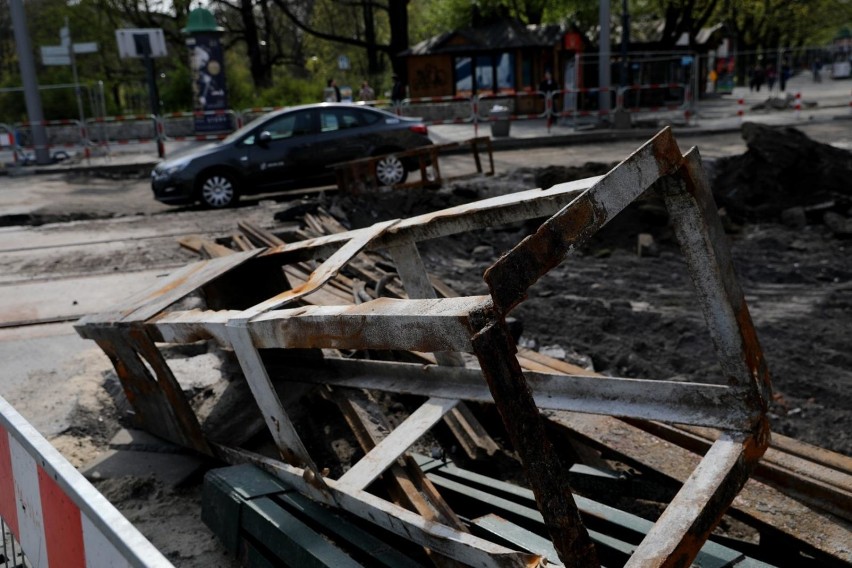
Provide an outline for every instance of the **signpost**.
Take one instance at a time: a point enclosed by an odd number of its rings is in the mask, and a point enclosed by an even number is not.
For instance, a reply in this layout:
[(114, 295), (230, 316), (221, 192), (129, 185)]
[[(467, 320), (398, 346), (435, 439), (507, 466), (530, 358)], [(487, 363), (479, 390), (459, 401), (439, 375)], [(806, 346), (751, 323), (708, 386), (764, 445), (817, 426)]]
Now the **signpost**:
[[(99, 50), (96, 42), (72, 43), (68, 18), (66, 18), (64, 27), (60, 28), (60, 46), (45, 46), (41, 47), (42, 64), (60, 66), (71, 65), (80, 121), (81, 129), (84, 129), (85, 120), (83, 105), (75, 58), (77, 54), (95, 53)], [(82, 130), (83, 143), (86, 143), (85, 131)], [(88, 147), (85, 153), (88, 157)]]
[(162, 29), (145, 28), (147, 29), (126, 29), (116, 30), (116, 37), (120, 58), (143, 58), (147, 72), (151, 113), (154, 118), (154, 127), (157, 134), (158, 157), (164, 157), (164, 146), (156, 118), (159, 114), (159, 99), (156, 82), (153, 58), (163, 57), (167, 54), (164, 36)]

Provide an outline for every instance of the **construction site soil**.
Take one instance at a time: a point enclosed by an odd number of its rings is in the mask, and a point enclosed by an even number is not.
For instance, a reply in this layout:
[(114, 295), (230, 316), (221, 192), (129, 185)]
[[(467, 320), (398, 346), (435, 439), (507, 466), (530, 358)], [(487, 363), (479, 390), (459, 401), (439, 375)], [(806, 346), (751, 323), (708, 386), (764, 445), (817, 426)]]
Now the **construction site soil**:
[[(748, 175), (760, 174), (760, 183), (753, 185), (755, 197), (772, 202), (765, 189), (774, 185), (784, 197), (783, 208), (722, 212), (737, 272), (772, 376), (774, 393), (770, 417), (773, 431), (852, 456), (852, 351), (849, 338), (852, 313), (851, 183), (830, 187), (814, 200), (816, 185), (804, 185), (780, 167), (764, 166), (755, 133), (744, 156), (706, 163), (711, 176), (729, 189), (736, 179), (737, 204), (749, 203)], [(527, 299), (511, 314), (522, 327), (518, 344), (611, 376), (698, 382), (720, 382), (720, 372), (678, 245), (668, 227), (664, 206), (649, 195), (611, 222), (583, 248), (574, 252), (532, 288)], [(329, 195), (303, 202), (300, 211), (322, 207), (352, 229), (387, 219), (407, 217), (497, 195), (606, 173), (613, 164), (588, 163), (580, 167), (519, 168), (501, 176), (462, 181), (440, 190), (391, 191), (359, 196)], [(98, 488), (178, 566), (237, 565), (198, 524), (199, 485), (168, 489), (146, 478), (97, 481)], [(78, 402), (69, 427), (51, 440), (77, 466), (83, 465), (104, 449), (123, 419), (103, 385), (117, 380), (107, 360), (93, 349), (80, 359), (64, 385), (56, 386), (48, 375), (9, 397), (25, 416), (31, 416), (75, 393)], [(429, 271), (462, 295), (488, 293), (481, 275), (488, 266), (537, 227), (533, 222), (423, 242), (420, 251)], [(219, 354), (181, 352), (169, 364), (196, 357), (194, 385), (184, 385), (198, 410), (216, 394), (216, 380), (239, 370)], [(111, 261), (116, 270), (140, 270), (149, 262), (176, 265), (194, 260), (171, 239), (165, 239), (157, 249), (139, 248)], [(81, 272), (104, 262), (103, 258), (65, 255), (7, 267), (28, 275), (46, 274), (65, 263)], [(832, 175), (852, 181), (852, 153), (832, 149)], [(300, 428), (338, 441), (348, 436), (308, 422)], [(341, 441), (329, 456), (344, 462), (358, 454)], [(406, 406), (394, 398), (383, 401), (390, 414), (403, 414)], [(323, 398), (308, 398), (322, 416)], [(45, 220), (64, 214), (47, 210)], [(85, 211), (74, 211), (76, 218), (88, 218)], [(836, 173), (836, 163), (845, 164), (846, 170)], [(85, 377), (100, 376), (96, 385)]]
[[(524, 325), (520, 343), (609, 376), (697, 382), (720, 382), (720, 370), (678, 245), (670, 231), (663, 203), (647, 197), (615, 219), (586, 246), (572, 254), (531, 289), (528, 299), (511, 314)], [(852, 351), (849, 347), (852, 316), (852, 256), (850, 236), (823, 223), (828, 210), (842, 211), (844, 220), (852, 215), (852, 153), (831, 149), (846, 157), (845, 180), (833, 204), (808, 213), (806, 222), (781, 222), (781, 210), (758, 221), (723, 216), (735, 266), (768, 363), (773, 382), (774, 398), (770, 414), (773, 431), (852, 456)], [(345, 212), (353, 227), (392, 218), (417, 214), (496, 194), (532, 179), (537, 187), (605, 173), (613, 164), (589, 163), (582, 167), (517, 170), (503, 179), (461, 184), (446, 192), (383, 193), (355, 199), (346, 196), (336, 200), (332, 212)], [(537, 226), (531, 225), (498, 228), (426, 242), (422, 251), (428, 269), (461, 295), (488, 293), (481, 275), (502, 254), (518, 243)], [(773, 184), (786, 201), (785, 210), (812, 205), (820, 184), (807, 185), (785, 178), (785, 170), (777, 168), (774, 180), (766, 170), (758, 192)], [(759, 167), (746, 156), (707, 165), (712, 176), (730, 178), (738, 170), (742, 179)], [(638, 252), (639, 234), (652, 234), (654, 243)], [(740, 194), (747, 195), (750, 188), (741, 186)]]

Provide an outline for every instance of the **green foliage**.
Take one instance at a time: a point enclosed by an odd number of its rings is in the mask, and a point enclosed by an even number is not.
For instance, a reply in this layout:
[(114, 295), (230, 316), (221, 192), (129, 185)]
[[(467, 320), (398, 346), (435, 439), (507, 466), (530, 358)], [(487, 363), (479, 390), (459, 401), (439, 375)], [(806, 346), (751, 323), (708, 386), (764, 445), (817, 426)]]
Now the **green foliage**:
[(302, 79), (278, 75), (274, 84), (260, 93), (254, 106), (289, 106), (320, 102), (325, 85), (325, 81), (314, 79)]
[(162, 106), (163, 112), (171, 112), (184, 111), (193, 107), (192, 96), (191, 75), (188, 67), (177, 67), (170, 72), (162, 74), (166, 76), (158, 78), (158, 89)]
[[(271, 86), (257, 90), (247, 54), (245, 21), (235, 2), (219, 2), (219, 20), (229, 31), (225, 34), (227, 83), (231, 108), (290, 105), (319, 101), (327, 79), (334, 77), (341, 86), (350, 86), (356, 94), (361, 82), (367, 79), (379, 96), (390, 88), (390, 61), (387, 51), (374, 50), (371, 58), (364, 46), (369, 37), (386, 48), (393, 32), (384, 6), (338, 0), (318, 0), (308, 3), (290, 3), (308, 27), (328, 35), (325, 39), (298, 29), (275, 0), (255, 3), (255, 19), (265, 52), (262, 63), (273, 66)], [(180, 31), (190, 6), (189, 0), (76, 0), (26, 0), (26, 12), (41, 86), (73, 82), (70, 67), (42, 67), (38, 54), (40, 46), (59, 45), (59, 32), (67, 17), (75, 42), (98, 42), (99, 53), (82, 55), (77, 59), (80, 82), (87, 86), (103, 80), (109, 113), (148, 111), (145, 69), (140, 61), (118, 59), (114, 30), (123, 27), (163, 27), (168, 38), (169, 56), (157, 60), (158, 82), (164, 111), (190, 110), (192, 106), (189, 59)], [(669, 21), (673, 36), (722, 23), (737, 36), (739, 50), (771, 49), (779, 45), (825, 45), (852, 19), (852, 0), (629, 0), (635, 38), (643, 25), (658, 35), (659, 23)], [(470, 26), (477, 19), (513, 17), (527, 23), (575, 23), (592, 38), (599, 14), (596, 0), (443, 0), (410, 0), (407, 7), (410, 45), (441, 33)], [(7, 2), (0, 1), (0, 87), (20, 87), (20, 79)], [(75, 118), (78, 114), (73, 88), (41, 91), (45, 118)], [(0, 93), (0, 122), (12, 123), (25, 120), (26, 111), (22, 92)], [(338, 56), (347, 55), (352, 68), (345, 71), (338, 69)], [(621, 10), (620, 2), (610, 2), (614, 24), (618, 21)], [(86, 115), (91, 115), (88, 92), (84, 90)], [(373, 27), (366, 26), (371, 6)], [(353, 42), (328, 40), (332, 37), (349, 39)]]

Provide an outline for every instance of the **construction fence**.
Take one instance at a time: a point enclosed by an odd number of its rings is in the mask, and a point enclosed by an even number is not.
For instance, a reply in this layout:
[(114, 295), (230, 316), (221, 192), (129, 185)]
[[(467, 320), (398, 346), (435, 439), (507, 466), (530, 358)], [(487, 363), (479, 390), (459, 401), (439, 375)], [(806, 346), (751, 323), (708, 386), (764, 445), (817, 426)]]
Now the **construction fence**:
[(45, 439), (6, 401), (0, 397), (0, 520), (2, 524), (3, 540), (1, 566), (12, 567), (55, 568), (172, 567), (171, 563)]
[[(567, 62), (559, 74), (561, 89), (545, 92), (534, 89), (410, 98), (399, 101), (383, 99), (353, 103), (384, 109), (401, 116), (421, 118), (428, 125), (460, 124), (472, 126), (472, 136), (479, 136), (479, 126), (496, 122), (538, 120), (576, 128), (604, 122), (626, 127), (642, 124), (692, 124), (702, 111), (702, 101), (732, 94), (735, 86), (754, 86), (754, 69), (762, 68), (766, 95), (782, 95), (786, 80), (800, 73), (813, 73), (815, 78), (837, 78), (829, 50), (810, 50), (796, 53), (782, 48), (775, 52), (733, 52), (722, 50), (700, 55), (691, 52), (633, 53), (625, 61), (614, 55), (610, 68), (611, 87), (599, 87), (599, 63), (596, 54), (579, 55)], [(81, 152), (85, 156), (110, 153), (113, 147), (144, 145), (143, 153), (155, 148), (160, 158), (165, 156), (165, 142), (202, 142), (219, 140), (263, 114), (287, 107), (277, 106), (209, 111), (185, 111), (154, 114), (128, 114), (80, 119), (62, 119), (42, 121), (48, 135), (48, 147), (52, 150)], [(26, 151), (36, 149), (32, 142), (32, 123), (23, 122), (0, 126), (0, 149), (13, 147), (26, 162)], [(196, 122), (214, 117), (222, 128), (216, 132), (195, 132)], [(742, 110), (731, 104), (728, 110), (731, 118), (742, 115)], [(714, 109), (714, 118), (724, 118)], [(817, 73), (816, 67), (822, 60), (824, 64)]]

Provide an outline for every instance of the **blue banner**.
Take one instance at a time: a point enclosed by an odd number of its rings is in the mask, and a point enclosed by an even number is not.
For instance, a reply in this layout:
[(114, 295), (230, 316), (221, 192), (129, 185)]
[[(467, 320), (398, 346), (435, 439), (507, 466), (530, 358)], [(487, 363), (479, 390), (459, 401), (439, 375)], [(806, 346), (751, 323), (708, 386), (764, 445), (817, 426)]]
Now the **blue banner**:
[[(208, 34), (193, 34), (186, 42), (190, 52), (190, 66), (192, 78), (193, 102), (195, 111), (224, 111), (228, 109), (227, 93), (225, 75), (224, 56), (220, 40), (221, 34), (215, 33)], [(217, 132), (231, 129), (231, 117), (226, 114), (208, 114), (195, 117), (195, 132)]]

